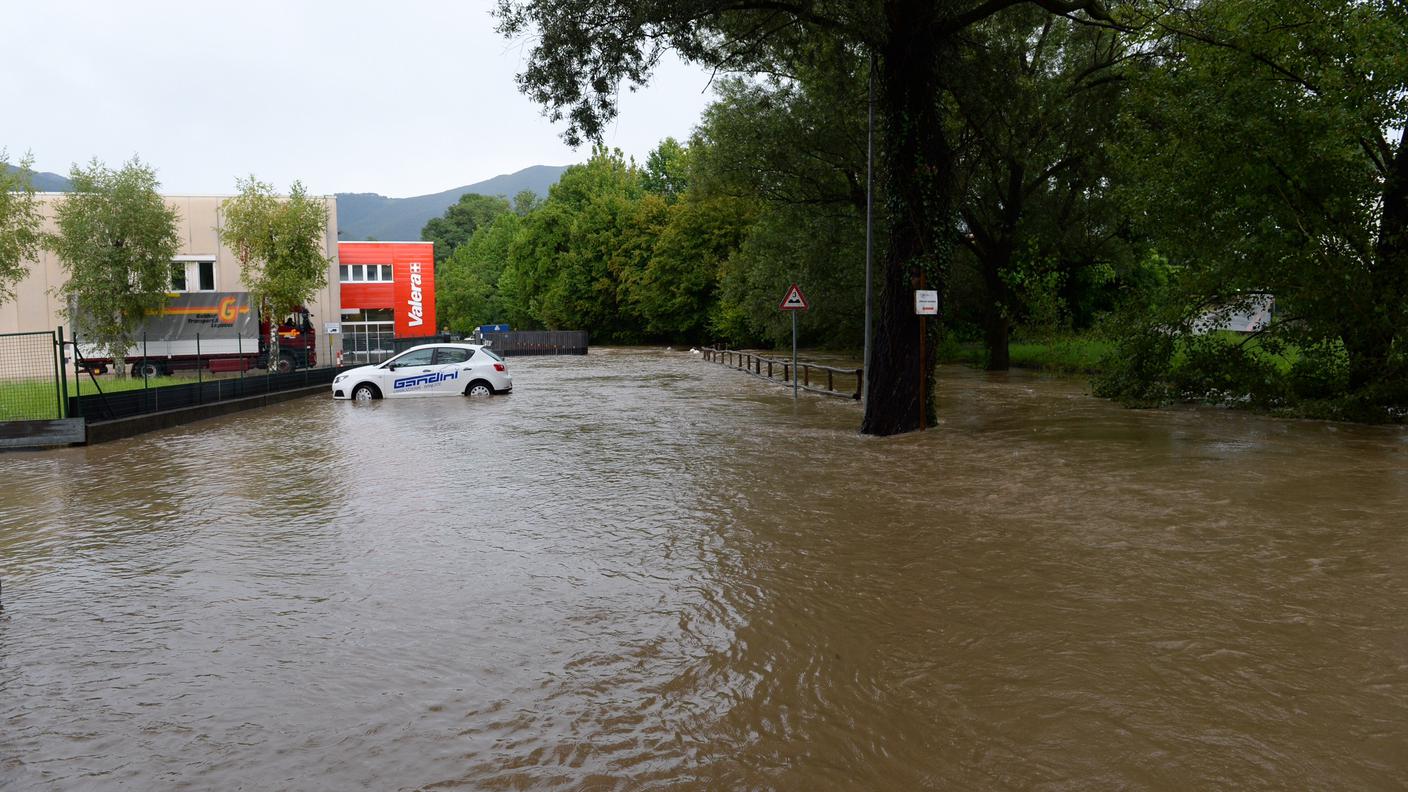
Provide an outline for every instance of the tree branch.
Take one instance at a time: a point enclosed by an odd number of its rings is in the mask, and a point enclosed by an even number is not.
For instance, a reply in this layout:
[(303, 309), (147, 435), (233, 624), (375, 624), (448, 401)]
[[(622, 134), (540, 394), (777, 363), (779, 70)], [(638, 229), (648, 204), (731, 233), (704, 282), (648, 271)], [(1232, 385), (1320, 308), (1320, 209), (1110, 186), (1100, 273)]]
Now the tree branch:
[(1105, 8), (1102, 0), (988, 0), (966, 12), (948, 19), (939, 26), (938, 33), (943, 37), (965, 29), (1009, 8), (1019, 5), (1030, 4), (1044, 9), (1051, 13), (1069, 17), (1077, 12), (1084, 11), (1090, 18), (1104, 22), (1105, 26), (1122, 29)]

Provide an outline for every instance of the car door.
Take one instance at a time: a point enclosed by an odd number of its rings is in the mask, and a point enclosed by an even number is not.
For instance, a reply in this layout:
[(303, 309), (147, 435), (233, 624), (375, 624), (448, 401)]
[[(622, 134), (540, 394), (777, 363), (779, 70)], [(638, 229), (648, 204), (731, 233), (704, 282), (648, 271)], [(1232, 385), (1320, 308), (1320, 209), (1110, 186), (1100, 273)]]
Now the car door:
[(389, 360), (381, 369), (380, 378), (382, 382), (381, 389), (384, 397), (395, 398), (424, 395), (430, 392), (439, 379), (434, 376), (433, 357), (435, 348), (429, 347), (410, 351)]
[(437, 391), (445, 393), (462, 393), (471, 378), (469, 360), (473, 354), (473, 350), (457, 347), (441, 347), (436, 349), (433, 363), (440, 379), (436, 386)]

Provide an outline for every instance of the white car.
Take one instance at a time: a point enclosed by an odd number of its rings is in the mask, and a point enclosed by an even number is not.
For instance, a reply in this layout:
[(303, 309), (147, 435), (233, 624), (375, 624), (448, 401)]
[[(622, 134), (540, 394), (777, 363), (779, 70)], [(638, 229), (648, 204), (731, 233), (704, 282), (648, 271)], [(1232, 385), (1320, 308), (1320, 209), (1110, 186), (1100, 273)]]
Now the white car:
[(373, 399), (445, 395), (483, 396), (509, 393), (514, 385), (502, 357), (481, 345), (451, 343), (418, 345), (377, 365), (360, 366), (337, 375), (332, 384), (332, 398), (368, 401)]

